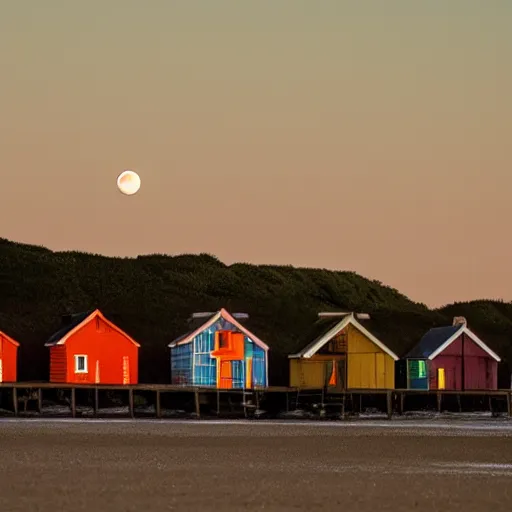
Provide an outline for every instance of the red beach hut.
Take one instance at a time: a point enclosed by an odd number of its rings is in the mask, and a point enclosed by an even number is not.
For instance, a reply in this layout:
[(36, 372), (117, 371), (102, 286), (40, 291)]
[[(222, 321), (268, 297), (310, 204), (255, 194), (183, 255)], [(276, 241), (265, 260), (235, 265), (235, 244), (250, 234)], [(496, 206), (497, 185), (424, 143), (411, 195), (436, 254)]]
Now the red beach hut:
[(17, 355), (19, 343), (4, 333), (0, 331), (0, 383), (5, 382), (16, 382), (17, 378)]
[(407, 364), (408, 389), (453, 390), (497, 390), (498, 364), (501, 360), (478, 336), (467, 327), (467, 323), (465, 317), (455, 317), (452, 326), (439, 327), (429, 330), (420, 341), (405, 357)]
[(138, 350), (140, 345), (97, 310), (63, 317), (63, 327), (50, 338), (45, 345), (50, 348), (50, 382), (57, 383), (82, 384), (102, 384), (121, 385), (136, 384), (138, 380)]

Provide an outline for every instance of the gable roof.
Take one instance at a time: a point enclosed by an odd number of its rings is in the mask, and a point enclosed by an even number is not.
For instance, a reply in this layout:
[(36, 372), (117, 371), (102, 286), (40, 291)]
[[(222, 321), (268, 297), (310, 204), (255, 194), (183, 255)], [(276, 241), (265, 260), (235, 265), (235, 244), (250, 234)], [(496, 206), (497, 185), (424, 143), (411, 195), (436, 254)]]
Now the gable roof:
[(490, 349), (480, 338), (464, 325), (458, 325), (456, 326), (449, 326), (432, 328), (422, 337), (420, 341), (405, 357), (407, 359), (427, 359), (432, 360), (444, 351), (450, 345), (464, 333), (483, 350), (498, 362), (502, 359)]
[(0, 338), (5, 338), (5, 339), (16, 347), (19, 347), (20, 345), (19, 343), (12, 338), (6, 334), (4, 332), (0, 331)]
[(233, 316), (226, 310), (223, 307), (222, 309), (205, 320), (204, 318), (195, 318), (192, 322), (192, 330), (176, 339), (171, 342), (167, 347), (173, 347), (190, 342), (199, 334), (203, 331), (215, 324), (218, 320), (223, 319), (236, 327), (256, 344), (265, 350), (270, 349), (266, 344), (246, 328)]
[(124, 336), (137, 347), (141, 346), (122, 330), (110, 321), (97, 309), (71, 315), (70, 316), (70, 321), (63, 327), (50, 337), (45, 344), (46, 348), (57, 345), (64, 345), (69, 338), (92, 320), (97, 317), (104, 321), (110, 328)]
[[(355, 317), (353, 313), (352, 313), (342, 318), (344, 319), (330, 322), (330, 325), (323, 324), (323, 333), (297, 353), (287, 356), (290, 358), (310, 358), (321, 348), (346, 327), (350, 324), (353, 326), (377, 346), (396, 361), (400, 358), (361, 324)], [(318, 325), (322, 325), (320, 322)]]

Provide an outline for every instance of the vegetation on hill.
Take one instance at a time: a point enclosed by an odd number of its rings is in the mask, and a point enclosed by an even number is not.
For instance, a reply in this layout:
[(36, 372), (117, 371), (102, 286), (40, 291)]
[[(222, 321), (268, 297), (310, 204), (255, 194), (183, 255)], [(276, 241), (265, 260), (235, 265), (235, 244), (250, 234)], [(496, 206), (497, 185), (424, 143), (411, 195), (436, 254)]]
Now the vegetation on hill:
[(300, 269), (287, 266), (236, 264), (228, 266), (208, 254), (175, 256), (151, 255), (134, 258), (113, 258), (77, 252), (52, 252), (46, 248), (16, 243), (0, 238), (0, 328), (20, 342), (19, 380), (48, 380), (49, 354), (43, 343), (59, 328), (62, 315), (98, 307), (109, 318), (140, 342), (140, 382), (169, 382), (169, 358), (168, 343), (187, 331), (187, 319), (192, 313), (200, 311), (215, 311), (223, 307), (232, 312), (247, 312), (250, 316), (247, 326), (270, 345), (271, 352), (269, 365), (271, 384), (286, 384), (288, 376), (287, 356), (309, 342), (306, 336), (320, 311), (339, 310), (364, 312), (372, 314), (372, 329), (401, 356), (432, 326), (451, 323), (453, 316), (463, 315), (479, 335), (490, 340), (491, 347), (504, 357), (512, 360), (512, 303), (481, 301), (452, 305), (436, 310), (429, 310), (425, 305), (413, 302), (397, 291), (376, 281), (366, 279), (353, 272), (336, 272), (319, 269)]

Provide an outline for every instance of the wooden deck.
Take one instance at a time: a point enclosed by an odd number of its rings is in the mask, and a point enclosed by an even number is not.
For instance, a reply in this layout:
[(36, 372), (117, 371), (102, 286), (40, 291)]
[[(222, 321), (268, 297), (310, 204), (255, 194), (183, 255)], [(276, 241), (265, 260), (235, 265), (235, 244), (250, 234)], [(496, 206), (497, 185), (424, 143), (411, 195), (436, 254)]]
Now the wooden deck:
[[(466, 396), (488, 401), (488, 411), (494, 412), (496, 402), (506, 402), (506, 413), (512, 418), (512, 389), (454, 391), (391, 389), (352, 389), (341, 392), (334, 392), (323, 389), (302, 389), (290, 387), (269, 387), (249, 389), (221, 389), (209, 387), (194, 387), (163, 384), (109, 385), (72, 384), (41, 382), (0, 383), (0, 394), (5, 390), (11, 395), (10, 400), (14, 416), (20, 416), (19, 404), (23, 403), (26, 412), (28, 402), (37, 402), (37, 410), (41, 415), (43, 411), (43, 392), (50, 390), (70, 392), (69, 406), (72, 417), (77, 416), (77, 392), (88, 390), (93, 393), (93, 406), (94, 416), (98, 416), (99, 406), (99, 393), (108, 391), (128, 394), (129, 417), (136, 418), (134, 396), (138, 393), (154, 394), (155, 417), (162, 418), (161, 398), (163, 393), (187, 395), (193, 398), (195, 415), (201, 418), (201, 404), (204, 398), (216, 401), (218, 417), (220, 414), (222, 397), (241, 399), (240, 405), (246, 418), (250, 411), (259, 410), (262, 400), (281, 400), (283, 412), (289, 412), (293, 404), (296, 410), (300, 404), (312, 404), (319, 410), (337, 410), (343, 417), (357, 409), (362, 410), (362, 402), (367, 399), (380, 401), (389, 419), (395, 414), (403, 415), (406, 410), (406, 405), (409, 400), (422, 396), (435, 398), (437, 405), (436, 409), (440, 413), (446, 400), (455, 398), (458, 404), (458, 409), (462, 412), (461, 400)], [(359, 400), (359, 407), (355, 406)]]

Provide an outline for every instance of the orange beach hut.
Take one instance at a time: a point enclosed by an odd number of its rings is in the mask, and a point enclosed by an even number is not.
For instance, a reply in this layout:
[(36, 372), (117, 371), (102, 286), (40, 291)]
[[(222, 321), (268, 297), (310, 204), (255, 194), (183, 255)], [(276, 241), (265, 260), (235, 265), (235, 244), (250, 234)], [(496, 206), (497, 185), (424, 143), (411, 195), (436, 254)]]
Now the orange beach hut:
[(4, 333), (0, 331), (0, 383), (5, 382), (16, 382), (17, 378), (17, 358), (19, 343)]
[(50, 381), (56, 383), (129, 385), (138, 383), (138, 350), (140, 345), (128, 335), (106, 318), (97, 308), (96, 310), (63, 317), (63, 326), (47, 341), (46, 345), (50, 350)]

